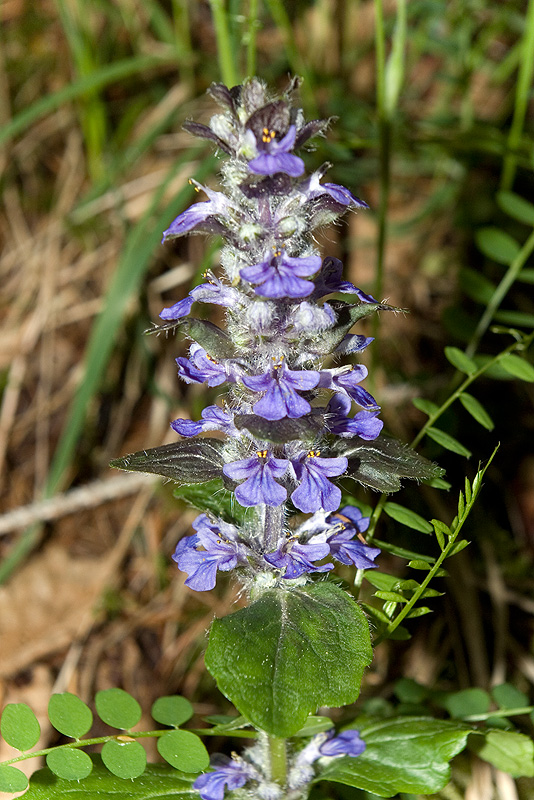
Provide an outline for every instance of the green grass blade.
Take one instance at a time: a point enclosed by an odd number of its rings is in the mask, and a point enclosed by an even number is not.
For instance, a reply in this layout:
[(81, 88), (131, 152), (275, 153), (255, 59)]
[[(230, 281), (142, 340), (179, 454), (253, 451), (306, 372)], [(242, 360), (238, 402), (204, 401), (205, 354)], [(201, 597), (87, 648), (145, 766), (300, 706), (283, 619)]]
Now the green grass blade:
[(160, 67), (164, 65), (175, 65), (176, 61), (174, 51), (167, 56), (143, 56), (122, 60), (98, 69), (91, 74), (72, 83), (60, 90), (49, 95), (34, 103), (28, 108), (18, 114), (0, 130), (0, 145), (4, 144), (26, 130), (30, 125), (68, 102), (78, 99), (88, 92), (103, 87), (137, 73), (143, 73), (155, 67)]

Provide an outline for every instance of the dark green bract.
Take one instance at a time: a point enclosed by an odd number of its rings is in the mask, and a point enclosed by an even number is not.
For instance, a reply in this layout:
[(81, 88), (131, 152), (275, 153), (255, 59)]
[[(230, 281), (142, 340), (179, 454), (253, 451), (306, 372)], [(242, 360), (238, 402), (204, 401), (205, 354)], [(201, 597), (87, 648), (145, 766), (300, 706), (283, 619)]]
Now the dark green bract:
[(359, 694), (363, 672), (372, 660), (369, 627), (363, 612), (355, 601), (333, 583), (325, 581), (305, 586), (268, 591), (250, 606), (213, 623), (205, 659), (207, 667), (217, 681), (219, 688), (253, 724), (278, 737), (289, 737), (301, 729), (309, 715), (320, 706), (340, 706), (354, 702)]

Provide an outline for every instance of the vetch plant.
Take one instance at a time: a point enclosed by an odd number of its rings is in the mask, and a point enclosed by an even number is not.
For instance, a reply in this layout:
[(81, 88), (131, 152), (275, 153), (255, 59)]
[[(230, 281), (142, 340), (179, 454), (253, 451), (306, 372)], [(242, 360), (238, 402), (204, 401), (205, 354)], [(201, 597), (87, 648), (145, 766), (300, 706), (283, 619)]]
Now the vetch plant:
[[(440, 594), (428, 584), (443, 573), (442, 563), (466, 544), (457, 538), (480, 491), (484, 468), (459, 496), (458, 514), (450, 526), (435, 519), (430, 523), (399, 505), (385, 502), (385, 494), (399, 490), (402, 478), (438, 483), (443, 470), (384, 433), (378, 404), (364, 385), (368, 369), (352, 362), (373, 340), (351, 329), (356, 323), (378, 312), (395, 310), (343, 278), (341, 261), (333, 257), (321, 258), (314, 244), (313, 231), (367, 205), (344, 187), (324, 180), (328, 164), (309, 176), (297, 149), (327, 129), (327, 120), (306, 121), (293, 99), (299, 82), (293, 79), (283, 97), (272, 97), (255, 77), (233, 88), (214, 83), (209, 92), (222, 108), (207, 126), (188, 121), (186, 130), (212, 142), (228, 156), (222, 167), (222, 192), (195, 184), (206, 198), (182, 212), (164, 232), (164, 242), (193, 232), (222, 235), (221, 275), (208, 271), (188, 296), (162, 311), (159, 331), (180, 330), (191, 340), (188, 356), (176, 358), (178, 374), (183, 381), (218, 388), (221, 404), (206, 405), (199, 420), (176, 419), (171, 426), (180, 438), (171, 444), (119, 458), (113, 466), (162, 475), (178, 483), (176, 494), (202, 511), (193, 523), (194, 533), (178, 541), (173, 557), (189, 588), (200, 593), (214, 588), (220, 573), (230, 572), (240, 584), (248, 605), (212, 624), (205, 657), (206, 666), (240, 715), (206, 719), (210, 727), (182, 730), (193, 710), (183, 697), (160, 698), (151, 713), (164, 728), (145, 732), (132, 731), (141, 717), (137, 702), (119, 688), (98, 693), (95, 707), (101, 719), (122, 733), (84, 740), (93, 720), (90, 709), (72, 694), (53, 695), (48, 713), (53, 726), (74, 741), (39, 753), (26, 753), (0, 765), (0, 789), (19, 792), (27, 783), (14, 764), (30, 756), (46, 755), (48, 768), (34, 778), (28, 798), (67, 797), (74, 781), (82, 781), (77, 797), (110, 794), (140, 798), (158, 796), (220, 800), (224, 797), (303, 800), (320, 780), (346, 784), (386, 798), (401, 792), (424, 794), (439, 791), (448, 782), (451, 758), (463, 749), (470, 734), (481, 742), (479, 756), (513, 773), (498, 736), (508, 735), (505, 747), (534, 766), (529, 739), (512, 731), (485, 732), (471, 721), (396, 714), (374, 715), (346, 709), (339, 731), (328, 716), (314, 716), (319, 708), (350, 706), (358, 699), (364, 673), (372, 659), (370, 614), (378, 640), (407, 632), (399, 623), (430, 611), (418, 601)], [(435, 537), (440, 555), (412, 557), (410, 567), (427, 572), (422, 582), (399, 580), (377, 570), (381, 550), (371, 540), (381, 507), (393, 517)], [(1, 728), (5, 740), (22, 751), (32, 750), (40, 730), (31, 710), (21, 704), (5, 708)], [(343, 488), (350, 479), (383, 494), (371, 518), (343, 500)], [(224, 736), (254, 740), (240, 755), (213, 754), (209, 770), (207, 751), (198, 736)], [(225, 328), (191, 315), (197, 302), (225, 308)], [(366, 569), (383, 608), (357, 603), (357, 590)], [(167, 766), (146, 765), (146, 754), (137, 739), (154, 736)], [(338, 563), (355, 570), (353, 590), (331, 576)], [(468, 376), (451, 401), (459, 397), (479, 372), (468, 359)], [(101, 761), (82, 752), (81, 747), (102, 742)], [(428, 411), (432, 426), (441, 413), (437, 405)], [(516, 343), (494, 360), (509, 357)]]

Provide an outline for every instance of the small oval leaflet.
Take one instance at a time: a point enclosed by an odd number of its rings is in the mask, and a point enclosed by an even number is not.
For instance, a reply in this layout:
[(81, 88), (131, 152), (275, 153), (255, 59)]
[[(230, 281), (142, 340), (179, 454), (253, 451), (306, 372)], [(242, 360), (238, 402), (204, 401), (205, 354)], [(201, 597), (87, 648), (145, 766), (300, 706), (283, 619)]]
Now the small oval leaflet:
[(196, 773), (205, 770), (209, 764), (209, 756), (205, 746), (198, 736), (188, 731), (180, 730), (176, 730), (167, 732), (157, 740), (157, 748), (160, 755), (173, 767), (187, 773)]
[(389, 501), (384, 504), (384, 510), (390, 517), (398, 522), (423, 533), (432, 533), (433, 529), (431, 524), (421, 516), (412, 510), (393, 502)]
[(109, 771), (118, 777), (125, 779), (132, 779), (138, 777), (144, 772), (146, 765), (146, 752), (140, 743), (136, 741), (124, 743), (120, 743), (114, 740), (110, 740), (104, 744), (101, 753), (102, 760)]
[(21, 751), (25, 751), (34, 747), (38, 740), (40, 735), (40, 726), (34, 713), (29, 706), (23, 703), (16, 704), (8, 704), (5, 708), (2, 715), (0, 725), (0, 730), (5, 741), (13, 747)]
[(15, 792), (24, 791), (28, 786), (28, 780), (25, 774), (15, 767), (7, 765), (0, 766), (0, 791), (5, 792)]
[(92, 772), (93, 764), (89, 755), (82, 750), (69, 748), (58, 748), (53, 750), (47, 755), (46, 760), (47, 765), (52, 772), (59, 777), (68, 780), (83, 780)]
[(79, 698), (75, 695), (69, 692), (53, 694), (48, 705), (48, 715), (51, 723), (60, 733), (73, 738), (78, 739), (88, 732), (92, 726), (93, 716), (89, 707)]
[(95, 697), (95, 703), (97, 712), (102, 721), (113, 727), (126, 730), (131, 728), (140, 721), (142, 712), (139, 704), (132, 696), (122, 689), (112, 688), (113, 689), (103, 690), (98, 692)]
[(476, 244), (480, 251), (488, 257), (501, 264), (510, 265), (518, 255), (521, 249), (517, 241), (504, 231), (494, 227), (485, 227), (478, 230), (475, 235)]
[(186, 698), (176, 695), (174, 696), (167, 696), (158, 698), (154, 703), (151, 710), (152, 717), (158, 722), (162, 724), (177, 728), (193, 716), (193, 708), (190, 702)]

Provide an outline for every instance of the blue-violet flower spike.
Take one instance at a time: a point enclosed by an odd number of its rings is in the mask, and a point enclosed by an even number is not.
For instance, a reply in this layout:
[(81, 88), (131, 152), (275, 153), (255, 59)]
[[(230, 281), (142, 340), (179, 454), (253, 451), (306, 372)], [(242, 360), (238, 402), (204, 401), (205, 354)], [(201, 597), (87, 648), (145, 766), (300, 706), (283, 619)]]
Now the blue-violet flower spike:
[(236, 436), (240, 434), (233, 423), (233, 416), (216, 405), (212, 405), (203, 409), (201, 413), (202, 420), (196, 422), (188, 419), (178, 418), (171, 423), (171, 427), (180, 435), (186, 437), (190, 437), (195, 436), (204, 431), (213, 430), (221, 430), (231, 436)]
[(217, 758), (221, 762), (213, 772), (204, 773), (197, 777), (193, 784), (193, 788), (199, 791), (200, 797), (204, 800), (223, 800), (226, 788), (231, 791), (243, 787), (249, 780), (254, 779), (259, 780), (261, 777), (251, 764), (248, 764), (241, 759), (228, 759), (223, 756)]
[(361, 739), (358, 730), (351, 729), (344, 731), (323, 743), (319, 748), (320, 756), (347, 756), (356, 757), (362, 754), (366, 748), (365, 742)]

